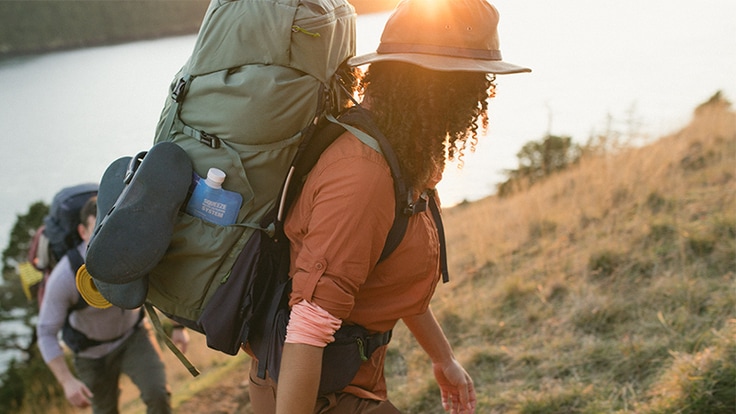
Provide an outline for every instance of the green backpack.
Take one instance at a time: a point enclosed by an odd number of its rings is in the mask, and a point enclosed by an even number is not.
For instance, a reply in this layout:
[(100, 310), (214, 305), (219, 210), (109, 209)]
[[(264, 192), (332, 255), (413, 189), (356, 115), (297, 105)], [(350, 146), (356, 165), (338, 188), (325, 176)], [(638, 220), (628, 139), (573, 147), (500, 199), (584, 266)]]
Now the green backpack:
[[(309, 171), (325, 148), (346, 130), (383, 155), (391, 169), (395, 194), (395, 217), (380, 259), (390, 254), (402, 239), (410, 216), (427, 205), (414, 202), (390, 145), (374, 124), (369, 113), (356, 105), (345, 111), (341, 103), (353, 97), (341, 92), (340, 68), (354, 52), (354, 9), (344, 0), (214, 0), (206, 14), (193, 55), (176, 76), (160, 120), (153, 148), (146, 154), (121, 158), (108, 168), (99, 187), (109, 189), (98, 200), (98, 223), (87, 254), (88, 273), (102, 296), (121, 307), (146, 305), (156, 329), (162, 329), (154, 307), (178, 322), (205, 335), (209, 347), (235, 356), (246, 341), (259, 360), (258, 375), (277, 377), (288, 312), (289, 276), (289, 243), (283, 232), (283, 220)], [(202, 178), (212, 166), (227, 172), (222, 188), (239, 193), (243, 200), (236, 222), (226, 226), (215, 225), (179, 211), (179, 202), (154, 197), (154, 204), (174, 204), (172, 237), (150, 261), (152, 270), (130, 272), (139, 278), (130, 292), (127, 285), (132, 279), (123, 266), (101, 277), (106, 265), (115, 262), (146, 262), (114, 248), (158, 239), (154, 236), (135, 238), (150, 228), (152, 213), (136, 192), (147, 185), (138, 185), (163, 169), (170, 173), (153, 180), (178, 189), (182, 176), (184, 192), (192, 169)], [(371, 335), (362, 327), (350, 326), (335, 333), (337, 341), (326, 350), (323, 364), (342, 372), (325, 375), (321, 390), (342, 389), (365, 357), (390, 340), (390, 331)], [(185, 159), (188, 173), (172, 172), (161, 153)], [(170, 341), (165, 342), (195, 376), (198, 372)], [(103, 223), (123, 211), (134, 212), (112, 225)], [(439, 229), (441, 223), (436, 205), (428, 203)], [(108, 234), (99, 242), (101, 228)], [(95, 269), (95, 252), (100, 256)]]
[(181, 213), (166, 255), (150, 274), (147, 300), (165, 313), (196, 321), (219, 285), (227, 279), (238, 255), (274, 205), (287, 171), (305, 132), (337, 104), (335, 72), (355, 51), (355, 15), (353, 7), (344, 0), (213, 0), (206, 13), (192, 55), (175, 77), (158, 126), (154, 143), (169, 141), (178, 144), (191, 158), (194, 171), (204, 177), (210, 167), (219, 168), (228, 174), (222, 188), (241, 193), (243, 202), (235, 225), (220, 227)]

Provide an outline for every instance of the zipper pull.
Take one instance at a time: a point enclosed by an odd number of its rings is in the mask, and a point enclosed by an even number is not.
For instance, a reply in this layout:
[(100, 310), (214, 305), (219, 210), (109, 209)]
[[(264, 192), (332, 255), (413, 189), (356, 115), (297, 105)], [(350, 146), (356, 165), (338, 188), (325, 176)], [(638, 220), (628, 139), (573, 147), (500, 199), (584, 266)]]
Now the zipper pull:
[(292, 26), (292, 31), (294, 32), (298, 32), (303, 33), (316, 38), (321, 37), (320, 33), (316, 32), (310, 32), (303, 28), (299, 26), (295, 25)]
[(357, 346), (358, 344), (359, 353), (361, 360), (365, 362), (366, 360), (367, 362), (368, 358), (365, 353), (365, 345), (362, 339), (360, 338), (356, 338)]

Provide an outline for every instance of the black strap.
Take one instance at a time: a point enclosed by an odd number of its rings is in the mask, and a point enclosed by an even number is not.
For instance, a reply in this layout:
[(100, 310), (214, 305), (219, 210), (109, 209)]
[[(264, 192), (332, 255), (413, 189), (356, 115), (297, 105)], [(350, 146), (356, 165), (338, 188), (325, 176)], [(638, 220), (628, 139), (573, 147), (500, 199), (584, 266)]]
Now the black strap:
[[(71, 307), (68, 310), (62, 330), (62, 337), (75, 354), (88, 348), (106, 343), (114, 342), (124, 337), (127, 332), (114, 338), (103, 340), (90, 339), (86, 334), (73, 327), (70, 322), (70, 316), (72, 312), (87, 308), (89, 305), (83, 298), (80, 292), (77, 302)], [(84, 259), (81, 255), (76, 247), (68, 250), (66, 253), (72, 272), (74, 278), (78, 270), (84, 263)], [(139, 317), (133, 329), (137, 329), (144, 316), (143, 308), (139, 313)]]
[[(414, 212), (410, 197), (411, 192), (404, 179), (396, 156), (389, 142), (377, 127), (366, 110), (360, 107), (353, 107), (340, 116), (339, 120), (364, 131), (378, 141), (392, 174), (396, 201), (395, 218), (390, 230), (379, 261), (383, 260), (395, 250), (402, 240), (408, 225), (408, 219)], [(314, 166), (325, 149), (345, 132), (345, 128), (338, 124), (323, 120), (314, 133), (307, 137), (300, 147), (294, 160), (290, 174), (290, 179), (284, 184), (286, 188), (282, 193), (282, 198), (279, 202), (282, 211), (286, 212), (300, 193), (304, 183), (304, 179)], [(277, 217), (276, 224), (277, 232), (282, 232), (283, 224)]]
[(429, 208), (436, 226), (438, 234), (440, 249), (440, 260), (443, 283), (449, 283), (449, 274), (447, 262), (446, 245), (444, 230), (444, 228), (439, 208), (436, 201), (435, 194), (431, 194), (429, 197)]
[(412, 215), (425, 210), (428, 198), (431, 214), (438, 232), (442, 278), (444, 283), (449, 282), (449, 273), (447, 264), (446, 245), (443, 223), (434, 190), (426, 190), (417, 202), (413, 202), (413, 190), (407, 184), (403, 176), (398, 159), (389, 141), (376, 125), (368, 111), (357, 105), (340, 117), (340, 121), (356, 127), (376, 139), (391, 170), (394, 181), (396, 203), (395, 220), (388, 234), (379, 262), (388, 257), (398, 246), (402, 241), (407, 228), (409, 219)]
[[(110, 339), (102, 340), (91, 339), (84, 333), (71, 325), (70, 321), (71, 309), (66, 317), (65, 322), (62, 328), (62, 338), (67, 345), (75, 354), (91, 347), (100, 345), (105, 343), (109, 343), (117, 341), (123, 338), (127, 333), (127, 331), (121, 335)], [(144, 312), (142, 307), (139, 312), (139, 316), (137, 321), (131, 330), (137, 330), (144, 316)]]
[[(81, 255), (76, 247), (75, 248), (69, 249), (66, 254), (67, 258), (68, 258), (73, 277), (75, 278), (78, 270), (84, 263), (84, 259)], [(82, 298), (81, 293), (78, 296), (77, 302), (69, 309), (69, 313), (74, 311), (84, 309), (90, 305)], [(68, 314), (67, 317), (68, 320)]]
[(389, 166), (393, 177), (395, 197), (395, 218), (386, 240), (379, 262), (388, 257), (398, 246), (402, 241), (408, 225), (409, 217), (414, 214), (412, 199), (412, 190), (407, 184), (402, 173), (398, 159), (390, 143), (374, 122), (369, 112), (358, 105), (346, 112), (339, 120), (345, 123), (356, 127), (371, 136), (378, 141), (385, 160)]
[(158, 132), (159, 135), (155, 138), (155, 142), (168, 141), (171, 139), (171, 131), (175, 121), (179, 116), (181, 104), (187, 92), (192, 79), (192, 75), (185, 74), (174, 82), (171, 86), (171, 92), (170, 96), (171, 100), (169, 111), (160, 130)]

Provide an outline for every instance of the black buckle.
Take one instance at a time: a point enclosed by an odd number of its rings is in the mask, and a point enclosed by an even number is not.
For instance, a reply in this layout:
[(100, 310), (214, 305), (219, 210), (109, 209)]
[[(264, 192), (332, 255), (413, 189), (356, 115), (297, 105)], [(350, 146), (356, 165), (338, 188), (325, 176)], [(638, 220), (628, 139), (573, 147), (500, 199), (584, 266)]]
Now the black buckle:
[(147, 151), (142, 151), (137, 154), (131, 159), (129, 163), (123, 180), (126, 185), (130, 183), (136, 171), (140, 165), (143, 159), (147, 153)]
[(412, 216), (413, 215), (422, 212), (426, 210), (429, 197), (426, 191), (421, 193), (418, 199), (415, 204), (411, 198), (411, 193), (408, 197), (409, 199), (406, 206), (403, 210), (403, 213), (408, 216)]
[(211, 148), (216, 149), (220, 147), (220, 139), (216, 135), (210, 134), (204, 131), (199, 131), (199, 141), (204, 144)]
[(187, 82), (187, 78), (180, 78), (177, 82), (172, 88), (171, 98), (176, 102), (180, 103), (183, 98)]

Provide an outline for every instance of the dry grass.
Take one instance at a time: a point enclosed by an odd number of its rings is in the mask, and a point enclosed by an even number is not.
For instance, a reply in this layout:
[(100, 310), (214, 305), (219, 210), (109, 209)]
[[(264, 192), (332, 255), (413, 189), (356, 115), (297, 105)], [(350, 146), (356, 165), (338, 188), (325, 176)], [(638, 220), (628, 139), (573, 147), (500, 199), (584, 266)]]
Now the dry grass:
[[(698, 108), (690, 125), (679, 132), (642, 147), (584, 158), (579, 166), (556, 175), (522, 193), (503, 199), (493, 197), (445, 210), (445, 221), (453, 280), (450, 285), (440, 288), (432, 306), (476, 381), (481, 413), (575, 413), (630, 412), (688, 412), (682, 400), (670, 411), (655, 411), (651, 402), (672, 385), (659, 381), (661, 373), (691, 359), (702, 360), (698, 353), (718, 354), (726, 351), (707, 351), (724, 335), (719, 349), (736, 343), (733, 330), (721, 331), (736, 310), (736, 116), (726, 104), (716, 104)], [(399, 330), (394, 345), (400, 345), (389, 359), (400, 367), (390, 381), (393, 399), (407, 413), (441, 412), (427, 361), (404, 330)], [(731, 373), (736, 360), (721, 372)], [(736, 412), (735, 398), (729, 412)]]

